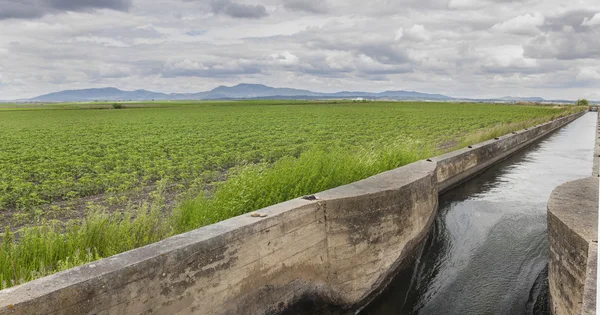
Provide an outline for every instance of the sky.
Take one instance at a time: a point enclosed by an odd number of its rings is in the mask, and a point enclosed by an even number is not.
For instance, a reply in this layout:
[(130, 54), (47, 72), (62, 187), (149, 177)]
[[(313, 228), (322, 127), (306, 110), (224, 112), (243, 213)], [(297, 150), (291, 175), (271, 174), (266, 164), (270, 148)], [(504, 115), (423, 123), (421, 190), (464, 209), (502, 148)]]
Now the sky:
[(112, 86), (126, 90), (145, 89), (160, 92), (200, 92), (222, 85), (257, 83), (278, 87), (291, 87), (323, 92), (353, 90), (377, 92), (387, 90), (413, 90), (459, 97), (541, 96), (550, 99), (600, 99), (600, 1), (590, 0), (243, 0), (0, 0), (0, 99), (20, 99), (61, 90)]

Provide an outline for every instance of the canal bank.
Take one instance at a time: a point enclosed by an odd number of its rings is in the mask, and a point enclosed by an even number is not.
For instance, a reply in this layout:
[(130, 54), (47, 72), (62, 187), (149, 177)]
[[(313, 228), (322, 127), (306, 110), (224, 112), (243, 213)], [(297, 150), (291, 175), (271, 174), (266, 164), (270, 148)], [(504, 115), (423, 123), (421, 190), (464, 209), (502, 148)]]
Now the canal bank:
[(478, 176), (442, 194), (439, 200), (439, 211), (424, 250), (408, 281), (406, 274), (392, 282), (389, 288), (364, 310), (364, 314), (549, 314), (547, 271), (548, 253), (546, 205), (553, 189), (568, 181), (590, 176), (592, 172), (596, 118), (596, 113), (589, 113), (537, 143), (489, 169)]

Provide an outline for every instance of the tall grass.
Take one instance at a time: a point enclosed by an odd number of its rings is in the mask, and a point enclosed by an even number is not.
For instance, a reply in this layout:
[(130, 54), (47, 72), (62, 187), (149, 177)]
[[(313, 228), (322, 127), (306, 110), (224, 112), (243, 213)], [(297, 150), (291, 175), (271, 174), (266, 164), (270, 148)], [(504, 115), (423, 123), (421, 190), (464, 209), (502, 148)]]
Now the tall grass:
[(298, 157), (285, 157), (273, 163), (263, 163), (240, 166), (230, 170), (229, 178), (212, 189), (184, 202), (168, 216), (160, 211), (164, 201), (159, 189), (151, 203), (137, 210), (110, 214), (96, 210), (81, 222), (67, 225), (47, 224), (38, 227), (26, 228), (19, 232), (19, 240), (15, 242), (13, 234), (7, 229), (0, 247), (0, 287), (5, 288), (76, 266), (149, 244), (170, 236), (304, 195), (314, 193), (348, 183), (430, 156), (433, 151), (427, 149), (422, 143), (407, 141), (401, 146), (374, 148), (360, 152), (348, 152), (340, 149), (307, 151)]
[(433, 150), (419, 142), (406, 142), (401, 146), (396, 146), (362, 152), (346, 152), (342, 150), (314, 150), (305, 152), (297, 158), (291, 157), (282, 158), (271, 165), (265, 163), (245, 166), (233, 170), (229, 179), (224, 183), (217, 186), (213, 193), (205, 193), (183, 203), (172, 214), (173, 225), (178, 233), (216, 222), (251, 211), (301, 196), (314, 193), (356, 181), (378, 173), (404, 165), (431, 155)]
[(566, 116), (570, 114), (574, 114), (575, 111), (568, 113), (564, 115), (559, 115), (548, 118), (539, 118), (525, 121), (509, 123), (503, 123), (492, 126), (493, 127), (486, 128), (470, 134), (464, 137), (459, 146), (460, 147), (465, 147), (471, 144), (479, 143), (484, 141), (508, 134), (514, 131), (521, 130), (533, 126), (538, 125), (557, 118)]
[[(212, 189), (182, 203), (169, 214), (162, 213), (164, 202), (161, 191), (162, 184), (149, 203), (137, 210), (110, 214), (97, 210), (80, 222), (65, 225), (49, 224), (19, 230), (18, 241), (8, 228), (0, 245), (0, 288), (6, 288), (63, 270), (155, 242), (170, 236), (304, 195), (310, 194), (359, 180), (381, 172), (441, 153), (435, 149), (435, 144), (407, 140), (398, 145), (373, 147), (359, 152), (350, 152), (340, 148), (310, 150), (297, 157), (284, 157), (272, 163), (249, 164), (230, 169), (227, 181), (213, 185)], [(543, 122), (548, 119), (538, 119), (525, 122), (498, 125), (474, 134), (465, 136), (457, 147), (482, 141)]]

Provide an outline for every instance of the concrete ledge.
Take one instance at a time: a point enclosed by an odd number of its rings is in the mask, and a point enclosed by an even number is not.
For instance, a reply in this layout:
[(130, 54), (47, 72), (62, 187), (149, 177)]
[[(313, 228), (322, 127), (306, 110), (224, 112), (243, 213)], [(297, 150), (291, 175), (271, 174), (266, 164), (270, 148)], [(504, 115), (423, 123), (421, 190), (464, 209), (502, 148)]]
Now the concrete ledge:
[[(596, 282), (596, 269), (597, 242), (599, 177), (591, 177), (566, 183), (558, 187), (552, 192), (548, 205), (548, 234), (550, 246), (549, 279), (552, 312), (556, 315), (592, 314), (588, 312), (590, 307), (595, 307), (595, 294), (593, 294), (594, 301), (589, 299), (584, 301), (585, 291), (595, 290)], [(584, 303), (587, 309), (586, 313), (582, 312)]]
[(509, 135), (427, 161), (421, 161), (350, 184), (316, 194), (317, 200), (296, 199), (259, 210), (268, 217), (259, 218), (243, 215), (167, 239), (153, 244), (18, 286), (0, 291), (0, 314), (245, 314), (271, 314), (291, 309), (306, 300), (332, 306), (312, 310), (320, 314), (344, 312), (368, 301), (411, 259), (417, 256), (437, 211), (438, 193), (470, 177), (583, 114), (579, 113), (513, 135)]
[(475, 176), (490, 167), (507, 158), (543, 137), (549, 133), (582, 116), (586, 112), (582, 112), (542, 124), (536, 127), (520, 130), (512, 134), (505, 135), (498, 138), (477, 144), (472, 145), (471, 148), (465, 148), (430, 159), (438, 164), (437, 174), (440, 194)]
[(582, 310), (582, 314), (596, 314), (597, 273), (598, 244), (593, 242), (589, 244), (588, 255), (587, 270), (586, 275), (586, 279), (583, 296)]
[(436, 214), (438, 197), (434, 163), (421, 161), (355, 183), (320, 193), (316, 195), (322, 202), (327, 220), (328, 255), (331, 266), (330, 284), (335, 292), (344, 292), (342, 297), (348, 305), (363, 303), (374, 292), (382, 288), (392, 279), (403, 259), (411, 254), (425, 239)]
[(593, 174), (592, 176), (596, 177), (600, 177), (600, 112), (598, 112), (597, 126), (596, 129), (596, 136), (594, 152), (593, 169)]
[[(270, 216), (264, 219), (241, 216), (167, 239), (163, 241), (31, 282), (24, 285), (0, 291), (0, 314), (146, 314), (151, 312), (157, 314), (175, 314), (186, 309), (189, 314), (200, 312), (205, 314), (222, 313), (238, 313), (245, 309), (253, 312), (251, 301), (243, 301), (250, 288), (264, 289), (268, 282), (287, 277), (289, 287), (304, 287), (303, 281), (310, 282), (316, 287), (326, 277), (323, 263), (320, 259), (325, 251), (324, 219), (322, 210), (317, 203), (301, 200), (293, 200), (262, 210)], [(284, 299), (274, 291), (263, 292), (265, 303), (270, 298), (277, 300)], [(301, 268), (294, 260), (302, 261)]]

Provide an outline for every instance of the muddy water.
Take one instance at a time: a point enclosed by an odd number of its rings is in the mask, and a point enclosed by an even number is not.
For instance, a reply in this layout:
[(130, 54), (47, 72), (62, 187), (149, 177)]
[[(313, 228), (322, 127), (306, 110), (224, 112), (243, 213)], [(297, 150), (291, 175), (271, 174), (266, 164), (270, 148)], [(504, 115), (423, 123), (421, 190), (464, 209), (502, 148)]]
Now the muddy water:
[(507, 160), (497, 165), (475, 178), (441, 195), (439, 202), (439, 212), (417, 266), (410, 277), (403, 276), (395, 279), (387, 290), (361, 313), (378, 315), (399, 314), (481, 315), (486, 314), (548, 314), (547, 273), (546, 205), (551, 192), (557, 186), (569, 180), (591, 176), (595, 135), (596, 113), (587, 113), (582, 117)]

